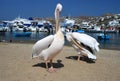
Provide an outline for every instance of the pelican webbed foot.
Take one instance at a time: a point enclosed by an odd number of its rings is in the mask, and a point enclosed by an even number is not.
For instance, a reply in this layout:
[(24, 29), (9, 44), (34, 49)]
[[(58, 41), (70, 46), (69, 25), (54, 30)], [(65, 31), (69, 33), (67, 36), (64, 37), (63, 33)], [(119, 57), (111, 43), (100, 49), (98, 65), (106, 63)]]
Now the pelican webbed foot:
[(48, 72), (52, 73), (57, 71), (58, 70), (53, 67), (52, 58), (50, 61), (50, 67), (49, 69), (46, 61), (46, 68)]
[(50, 69), (49, 67), (47, 71), (51, 73), (56, 72), (58, 70), (52, 67), (50, 67)]

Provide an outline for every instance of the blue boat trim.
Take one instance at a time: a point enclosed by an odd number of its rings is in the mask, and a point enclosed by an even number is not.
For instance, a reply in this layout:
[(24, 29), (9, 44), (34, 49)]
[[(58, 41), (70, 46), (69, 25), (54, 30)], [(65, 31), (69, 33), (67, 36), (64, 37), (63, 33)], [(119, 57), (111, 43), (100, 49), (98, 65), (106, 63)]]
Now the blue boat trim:
[(76, 30), (76, 32), (83, 33), (84, 33), (84, 30)]

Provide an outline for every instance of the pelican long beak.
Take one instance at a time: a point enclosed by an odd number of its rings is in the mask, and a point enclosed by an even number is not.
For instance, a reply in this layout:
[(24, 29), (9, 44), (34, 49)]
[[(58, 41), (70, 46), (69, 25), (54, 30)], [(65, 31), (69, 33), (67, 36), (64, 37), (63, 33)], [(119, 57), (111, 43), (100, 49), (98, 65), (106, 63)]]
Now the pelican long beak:
[(58, 8), (56, 11), (56, 33), (59, 29), (59, 12), (60, 12)]
[(77, 46), (80, 50), (84, 50), (80, 44), (72, 38), (71, 37), (71, 42)]
[(55, 14), (56, 26), (56, 33), (59, 29), (59, 14), (62, 9), (62, 5), (59, 3), (58, 3), (55, 10)]

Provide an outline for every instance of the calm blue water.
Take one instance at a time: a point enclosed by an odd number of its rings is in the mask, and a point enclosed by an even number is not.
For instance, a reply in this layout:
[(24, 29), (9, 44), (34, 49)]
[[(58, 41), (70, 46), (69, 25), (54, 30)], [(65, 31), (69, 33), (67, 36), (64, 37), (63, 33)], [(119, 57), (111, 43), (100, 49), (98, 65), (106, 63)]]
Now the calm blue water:
[[(30, 37), (14, 37), (12, 32), (0, 32), (0, 41), (13, 42), (21, 42), (30, 43), (34, 43), (38, 40), (43, 38), (49, 35), (47, 32), (38, 32), (40, 33), (32, 32), (32, 33)], [(97, 39), (97, 40), (100, 44), (100, 48), (112, 49), (116, 49), (120, 50), (120, 33), (109, 33), (107, 34), (111, 36), (110, 40), (100, 40), (97, 38), (97, 34), (98, 35), (102, 33), (85, 33), (87, 34)]]
[(107, 35), (109, 35), (111, 37), (110, 40), (99, 40), (97, 36), (101, 34), (102, 33), (86, 33), (88, 34), (97, 39), (97, 40), (100, 44), (100, 48), (112, 49), (116, 49), (120, 50), (120, 33), (107, 33)]
[(10, 42), (12, 39), (12, 42), (27, 42), (25, 43), (30, 42), (36, 42), (36, 41), (45, 37), (49, 35), (47, 32), (38, 32), (40, 33), (32, 32), (32, 33), (30, 37), (15, 37), (13, 34), (13, 32), (0, 32), (0, 40), (4, 41), (4, 40), (8, 42)]

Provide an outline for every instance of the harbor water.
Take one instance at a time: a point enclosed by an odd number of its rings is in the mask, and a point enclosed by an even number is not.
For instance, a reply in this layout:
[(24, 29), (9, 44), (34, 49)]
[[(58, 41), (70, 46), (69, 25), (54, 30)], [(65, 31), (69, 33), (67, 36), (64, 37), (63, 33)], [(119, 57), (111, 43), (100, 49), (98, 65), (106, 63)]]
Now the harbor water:
[(86, 33), (93, 37), (97, 39), (97, 40), (100, 44), (100, 48), (109, 49), (113, 49), (120, 50), (120, 33), (108, 33), (106, 34), (110, 36), (110, 39), (109, 40), (101, 39), (102, 40), (98, 39), (98, 35), (102, 34), (100, 33)]
[[(11, 42), (26, 43), (34, 43), (39, 40), (51, 34), (52, 33), (42, 32), (32, 32), (31, 36), (27, 37), (28, 36), (24, 37), (15, 37), (13, 34), (13, 32), (0, 32), (0, 42)], [(95, 38), (96, 40), (97, 38), (97, 40), (100, 44), (100, 48), (105, 49), (113, 49), (120, 50), (120, 33), (108, 33), (108, 36), (109, 34), (111, 38), (108, 40), (99, 40), (97, 36), (101, 34), (102, 33), (85, 33)]]

